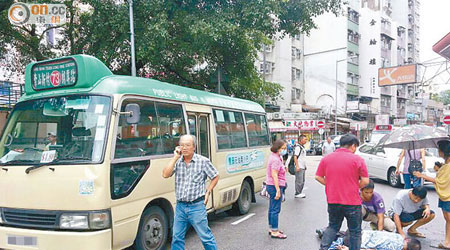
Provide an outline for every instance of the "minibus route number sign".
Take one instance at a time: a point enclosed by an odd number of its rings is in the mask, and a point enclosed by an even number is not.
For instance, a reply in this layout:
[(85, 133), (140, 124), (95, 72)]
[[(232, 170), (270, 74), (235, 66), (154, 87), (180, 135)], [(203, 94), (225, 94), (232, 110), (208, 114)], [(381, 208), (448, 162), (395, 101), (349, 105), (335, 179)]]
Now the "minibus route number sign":
[(32, 85), (35, 90), (40, 90), (71, 86), (75, 85), (77, 81), (78, 75), (77, 64), (76, 66), (75, 60), (68, 58), (70, 59), (65, 59), (41, 63), (34, 65), (31, 71)]

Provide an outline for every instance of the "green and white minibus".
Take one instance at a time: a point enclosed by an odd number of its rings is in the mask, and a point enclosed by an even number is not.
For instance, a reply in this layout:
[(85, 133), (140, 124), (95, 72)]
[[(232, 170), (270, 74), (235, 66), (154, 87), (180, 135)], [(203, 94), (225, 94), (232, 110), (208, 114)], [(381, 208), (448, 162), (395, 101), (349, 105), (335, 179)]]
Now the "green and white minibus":
[(9, 117), (0, 141), (0, 249), (78, 249), (121, 249), (134, 245), (138, 249), (162, 249), (169, 239), (175, 208), (174, 178), (164, 179), (161, 172), (172, 156), (181, 135), (188, 133), (197, 136), (197, 153), (209, 157), (220, 174), (220, 179), (207, 206), (208, 212), (218, 212), (233, 208), (241, 214), (247, 213), (265, 178), (265, 167), (269, 153), (269, 135), (264, 109), (254, 102), (174, 85), (151, 79), (114, 75), (99, 59), (84, 55), (76, 55), (56, 59), (32, 63), (26, 67), (25, 93), (15, 107)]

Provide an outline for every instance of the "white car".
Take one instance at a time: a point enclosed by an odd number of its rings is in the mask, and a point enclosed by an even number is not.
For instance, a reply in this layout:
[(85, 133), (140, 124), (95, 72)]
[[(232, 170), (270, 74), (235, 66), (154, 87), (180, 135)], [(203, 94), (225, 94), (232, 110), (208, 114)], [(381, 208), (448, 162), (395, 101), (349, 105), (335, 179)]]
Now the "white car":
[[(357, 149), (356, 154), (362, 157), (365, 161), (368, 170), (369, 176), (373, 178), (377, 178), (388, 181), (389, 184), (394, 187), (399, 187), (404, 184), (403, 175), (396, 175), (395, 171), (398, 160), (402, 150), (401, 149), (376, 147), (376, 144), (367, 143), (362, 145)], [(436, 174), (434, 170), (434, 163), (437, 161), (443, 162), (443, 158), (437, 157), (437, 149), (427, 149), (425, 158), (426, 168), (423, 173), (431, 177), (435, 178)], [(399, 168), (402, 169), (403, 167), (403, 160)]]

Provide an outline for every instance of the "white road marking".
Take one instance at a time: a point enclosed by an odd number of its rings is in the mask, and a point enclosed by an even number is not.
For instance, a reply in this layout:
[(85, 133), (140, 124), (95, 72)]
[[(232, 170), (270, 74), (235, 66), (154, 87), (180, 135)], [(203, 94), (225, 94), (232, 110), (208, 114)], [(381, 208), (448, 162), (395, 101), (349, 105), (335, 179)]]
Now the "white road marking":
[(243, 218), (240, 219), (230, 224), (232, 225), (236, 225), (250, 218), (255, 215), (255, 213), (251, 213), (249, 214)]

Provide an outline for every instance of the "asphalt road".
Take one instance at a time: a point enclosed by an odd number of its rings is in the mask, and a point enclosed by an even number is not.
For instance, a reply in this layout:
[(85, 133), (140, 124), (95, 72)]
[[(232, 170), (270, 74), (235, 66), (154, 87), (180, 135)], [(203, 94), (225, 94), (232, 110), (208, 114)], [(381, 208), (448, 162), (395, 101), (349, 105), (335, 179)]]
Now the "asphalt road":
[[(287, 178), (288, 186), (286, 200), (282, 205), (280, 216), (279, 227), (289, 237), (285, 240), (273, 239), (269, 237), (267, 217), (268, 209), (268, 201), (257, 195), (257, 202), (253, 203), (249, 214), (242, 216), (235, 216), (225, 213), (210, 215), (209, 223), (220, 249), (262, 249), (266, 250), (275, 249), (281, 249), (314, 250), (319, 249), (319, 241), (316, 236), (315, 229), (325, 227), (328, 222), (326, 199), (323, 186), (314, 180), (314, 175), (320, 160), (322, 156), (308, 156), (307, 163), (308, 168), (307, 172), (305, 190), (307, 197), (303, 199), (294, 197), (294, 177), (288, 174)], [(432, 186), (430, 186), (428, 197), (432, 208), (437, 214), (436, 218), (429, 224), (418, 229), (426, 235), (427, 239), (419, 239), (422, 243), (422, 249), (427, 250), (435, 249), (429, 245), (436, 245), (444, 240), (445, 224), (441, 210), (437, 207), (438, 197)], [(390, 207), (393, 198), (400, 189), (391, 187), (385, 182), (376, 180), (375, 191), (383, 196), (387, 207)], [(203, 249), (202, 245), (194, 230), (190, 229), (186, 237), (186, 249), (193, 250)], [(363, 229), (370, 229), (368, 222), (363, 222)], [(344, 221), (343, 230), (347, 227)]]

